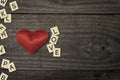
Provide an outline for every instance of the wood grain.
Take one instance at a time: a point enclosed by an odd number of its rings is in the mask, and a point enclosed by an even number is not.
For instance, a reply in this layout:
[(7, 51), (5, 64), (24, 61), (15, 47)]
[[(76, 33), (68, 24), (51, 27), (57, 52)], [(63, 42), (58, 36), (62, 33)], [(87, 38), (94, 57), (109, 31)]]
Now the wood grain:
[(114, 70), (116, 71), (112, 71), (110, 74), (110, 80), (119, 80), (120, 78), (120, 70)]
[[(1, 44), (5, 45), (6, 49), (7, 49), (7, 53), (6, 55), (1, 57), (2, 58), (6, 58), (11, 60), (14, 61), (17, 67), (17, 70), (107, 70), (120, 69), (120, 41), (120, 16), (118, 15), (105, 15), (107, 16), (101, 15), (63, 15), (55, 14), (57, 15), (48, 14), (50, 15), (32, 14), (13, 14), (13, 22), (10, 24), (5, 24), (7, 28), (7, 30), (9, 37), (8, 39), (2, 40), (0, 42)], [(51, 34), (50, 29), (50, 28), (57, 25), (59, 27), (61, 34), (58, 43), (55, 47), (61, 47), (62, 49), (62, 54), (61, 58), (53, 58), (52, 54), (48, 53), (46, 45), (39, 49), (34, 55), (30, 56), (26, 50), (19, 45), (17, 43), (15, 39), (16, 32), (20, 29), (28, 29), (32, 31), (33, 31), (37, 29), (46, 29), (49, 34), (49, 38)]]
[[(110, 70), (116, 70), (120, 69), (120, 34), (120, 0), (16, 0), (18, 3), (20, 9), (18, 11), (12, 12), (10, 9), (9, 2), (15, 1), (13, 0), (8, 0), (7, 6), (5, 8), (7, 9), (7, 13), (12, 13), (13, 17), (13, 22), (10, 24), (4, 24), (7, 28), (7, 33), (8, 31), (9, 38), (4, 40), (0, 40), (0, 44), (4, 45), (7, 51), (6, 55), (0, 57), (0, 65), (2, 59), (5, 58), (15, 62), (17, 69), (17, 71), (11, 74), (6, 70), (0, 69), (1, 72), (5, 72), (9, 75), (9, 79), (7, 80), (47, 80), (69, 80), (67, 79), (74, 80), (119, 80), (119, 71), (115, 72)], [(38, 50), (34, 55), (30, 56), (26, 50), (24, 49), (19, 45), (17, 43), (15, 39), (16, 32), (20, 29), (28, 29), (32, 31), (36, 30), (37, 29), (46, 29), (49, 34), (49, 38), (51, 34), (50, 29), (50, 28), (57, 25), (59, 28), (61, 33), (60, 38), (56, 47), (61, 47), (62, 49), (62, 54), (61, 58), (53, 58), (52, 54), (48, 53), (46, 45)], [(0, 23), (3, 23), (2, 19), (1, 21), (0, 19)], [(104, 71), (97, 71), (99, 70), (106, 70)], [(0, 7), (1, 10), (4, 7)]]
[(87, 14), (120, 14), (120, 0), (16, 0), (18, 3), (20, 10), (19, 10), (15, 12), (11, 12), (9, 5), (8, 3), (10, 2), (14, 0), (9, 0), (9, 2), (8, 1), (7, 6), (6, 8), (9, 13), (73, 13), (78, 14), (76, 13)]
[(71, 70), (67, 71), (68, 70), (46, 70), (34, 71), (30, 70), (28, 71), (18, 71), (11, 74), (10, 75), (8, 72), (9, 76), (8, 80), (14, 80), (12, 79), (23, 80), (34, 80), (32, 79), (37, 80), (95, 80), (100, 79), (105, 80), (109, 80), (109, 76), (105, 76), (110, 72), (108, 71), (84, 71), (74, 70), (76, 71)]

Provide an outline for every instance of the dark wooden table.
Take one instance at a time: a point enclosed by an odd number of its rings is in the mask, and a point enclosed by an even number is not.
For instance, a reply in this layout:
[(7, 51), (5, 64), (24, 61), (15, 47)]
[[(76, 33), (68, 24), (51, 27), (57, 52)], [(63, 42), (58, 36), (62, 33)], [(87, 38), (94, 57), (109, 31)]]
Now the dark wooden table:
[[(0, 57), (1, 61), (4, 58), (10, 59), (10, 60), (15, 62), (17, 68), (17, 72), (10, 73), (7, 71), (0, 68), (0, 71), (6, 72), (9, 76), (8, 80), (70, 80), (119, 80), (120, 78), (120, 70), (119, 72), (120, 66), (120, 0), (16, 0), (18, 3), (20, 9), (19, 10), (15, 12), (11, 12), (8, 3), (14, 0), (9, 0), (6, 7), (8, 13), (11, 13), (13, 17), (12, 22), (11, 24), (5, 24), (9, 37), (8, 39), (2, 40), (1, 39), (0, 44), (2, 44), (6, 47), (7, 53), (6, 55)], [(59, 26), (60, 32), (61, 32), (57, 46), (62, 48), (62, 56), (59, 58), (55, 58), (50, 54), (48, 53), (46, 45), (38, 50), (34, 55), (30, 56), (27, 51), (18, 44), (15, 39), (16, 32), (20, 29), (28, 29), (32, 31), (33, 31), (37, 29), (46, 29), (49, 34), (49, 38), (51, 34), (50, 29), (50, 28), (55, 26)]]

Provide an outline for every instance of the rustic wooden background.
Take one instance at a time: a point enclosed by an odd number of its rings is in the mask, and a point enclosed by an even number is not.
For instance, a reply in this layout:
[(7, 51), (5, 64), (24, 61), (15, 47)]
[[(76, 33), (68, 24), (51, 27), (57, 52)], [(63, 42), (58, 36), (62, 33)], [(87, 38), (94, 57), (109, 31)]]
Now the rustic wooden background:
[[(1, 39), (0, 44), (2, 44), (6, 47), (7, 53), (6, 55), (2, 56), (0, 56), (0, 61), (4, 58), (10, 59), (10, 60), (15, 62), (17, 69), (17, 71), (13, 73), (9, 73), (9, 72), (0, 68), (1, 73), (2, 71), (6, 72), (9, 76), (8, 80), (70, 80), (119, 80), (120, 78), (120, 70), (119, 72), (120, 66), (120, 0), (16, 0), (18, 3), (20, 9), (16, 12), (12, 12), (10, 11), (9, 2), (13, 1), (14, 0), (9, 0), (6, 7), (8, 13), (12, 13), (13, 19), (11, 20), (13, 20), (11, 24), (4, 24), (7, 28), (7, 30), (9, 37), (8, 39), (2, 40)], [(26, 50), (19, 45), (17, 43), (15, 39), (16, 32), (20, 29), (28, 29), (32, 31), (36, 30), (37, 29), (45, 29), (49, 33), (49, 37), (51, 35), (50, 28), (57, 25), (59, 28), (61, 33), (57, 46), (62, 48), (62, 55), (60, 58), (56, 58), (52, 57), (52, 54), (49, 54), (47, 50), (46, 45), (38, 50), (34, 55), (30, 56)]]

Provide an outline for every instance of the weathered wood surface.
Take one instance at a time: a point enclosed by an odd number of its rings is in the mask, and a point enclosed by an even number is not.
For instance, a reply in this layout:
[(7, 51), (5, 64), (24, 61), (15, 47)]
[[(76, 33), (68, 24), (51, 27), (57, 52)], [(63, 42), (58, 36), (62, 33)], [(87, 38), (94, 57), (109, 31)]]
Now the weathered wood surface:
[[(12, 13), (13, 17), (13, 22), (10, 24), (4, 24), (6, 25), (9, 38), (4, 40), (0, 40), (0, 44), (6, 45), (5, 46), (7, 50), (7, 54), (3, 56), (0, 57), (1, 61), (4, 58), (10, 59), (10, 60), (15, 62), (17, 69), (17, 71), (13, 73), (12, 74), (7, 72), (7, 71), (0, 68), (0, 72), (1, 70), (9, 75), (9, 80), (57, 80), (68, 80), (66, 79), (77, 80), (119, 80), (119, 74), (120, 71), (116, 72), (112, 71), (111, 73), (110, 71), (113, 70), (120, 69), (120, 34), (120, 0), (16, 0), (18, 3), (20, 9), (19, 10), (15, 12), (11, 12), (9, 6), (9, 2), (13, 1), (14, 0), (9, 0), (6, 7), (8, 13)], [(15, 39), (15, 35), (18, 30), (22, 28), (26, 29), (26, 28), (31, 30), (32, 31), (36, 30), (37, 29), (45, 29), (49, 33), (49, 37), (51, 35), (50, 30), (51, 27), (55, 26), (59, 26), (61, 34), (57, 46), (62, 48), (62, 57), (60, 58), (54, 58), (51, 56), (53, 55), (48, 53), (46, 46), (45, 46), (41, 48), (32, 56), (29, 55), (28, 52), (19, 45), (17, 43)], [(109, 71), (92, 71), (93, 70), (111, 70)], [(90, 71), (78, 71), (80, 70), (90, 70)], [(1, 24), (4, 21), (0, 20)]]
[(115, 70), (117, 71), (112, 71), (110, 74), (110, 80), (119, 80), (120, 78), (120, 70)]
[[(9, 33), (9, 38), (1, 41), (1, 44), (4, 44), (7, 50), (7, 55), (2, 57), (2, 58), (6, 57), (9, 59), (13, 60), (16, 64), (18, 70), (57, 70), (100, 70), (119, 69), (120, 67), (120, 39), (119, 33), (120, 29), (120, 16), (118, 15), (105, 15), (107, 16), (101, 15), (49, 15), (29, 14), (14, 14), (13, 17), (13, 23), (9, 24), (6, 24), (8, 35)], [(34, 55), (30, 56), (26, 50), (19, 45), (17, 43), (15, 39), (16, 32), (20, 29), (29, 29), (33, 31), (37, 29), (46, 29), (49, 34), (49, 38), (51, 34), (50, 29), (52, 27), (56, 25), (60, 27), (59, 28), (61, 33), (57, 46), (62, 48), (62, 56), (59, 58), (55, 58), (51, 55), (53, 54), (48, 53), (47, 48), (48, 47), (44, 46), (37, 51)]]
[(24, 70), (26, 71), (17, 71), (11, 74), (6, 72), (6, 73), (10, 75), (9, 76), (8, 80), (17, 80), (15, 79), (20, 80), (109, 80), (109, 75), (110, 71), (86, 71), (72, 70), (67, 70), (69, 71), (65, 70), (44, 70), (36, 71), (28, 70), (30, 71)]
[[(77, 14), (75, 13), (90, 14), (117, 14), (115, 13), (120, 14), (120, 0), (15, 0), (19, 3), (18, 5), (20, 6), (20, 10), (16, 12), (13, 13), (73, 13)], [(7, 8), (6, 6), (8, 12), (11, 12), (8, 5), (7, 4)], [(13, 1), (14, 0), (9, 0), (9, 2)]]

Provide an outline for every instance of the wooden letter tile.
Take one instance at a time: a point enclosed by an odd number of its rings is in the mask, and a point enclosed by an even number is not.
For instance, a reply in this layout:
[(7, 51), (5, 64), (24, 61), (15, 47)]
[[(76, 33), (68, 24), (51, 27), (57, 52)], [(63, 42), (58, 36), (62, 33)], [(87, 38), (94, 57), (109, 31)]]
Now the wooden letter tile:
[(16, 1), (14, 1), (10, 3), (9, 4), (12, 11), (15, 11), (19, 9), (18, 5)]
[(9, 38), (8, 37), (8, 35), (6, 31), (2, 31), (4, 32), (0, 34), (0, 38), (3, 39)]
[(56, 44), (58, 40), (58, 36), (52, 35), (50, 39), (50, 42), (54, 44)]
[(48, 44), (47, 46), (49, 53), (52, 53), (55, 47), (53, 43)]
[(2, 72), (0, 76), (0, 80), (7, 80), (8, 79), (8, 75)]
[(0, 5), (4, 7), (5, 7), (6, 4), (8, 0), (0, 0)]
[(7, 28), (2, 24), (0, 24), (0, 34)]
[(5, 49), (3, 45), (0, 45), (0, 55), (2, 55), (6, 53)]
[(12, 21), (12, 15), (11, 14), (7, 14), (7, 16), (8, 17), (4, 18), (4, 23), (11, 23)]
[(1, 9), (3, 10), (0, 10), (0, 16), (2, 20), (4, 18), (7, 17), (7, 14), (5, 9)]
[(2, 68), (7, 69), (9, 68), (9, 64), (10, 60), (4, 59), (3, 58), (1, 65)]
[(9, 72), (13, 72), (16, 71), (16, 68), (14, 63), (12, 61), (9, 65), (9, 69), (8, 67)]
[(59, 30), (57, 26), (56, 26), (52, 28), (51, 27), (51, 31), (53, 35), (59, 35), (60, 34)]
[(61, 48), (55, 48), (53, 53), (53, 57), (60, 57), (61, 55)]

